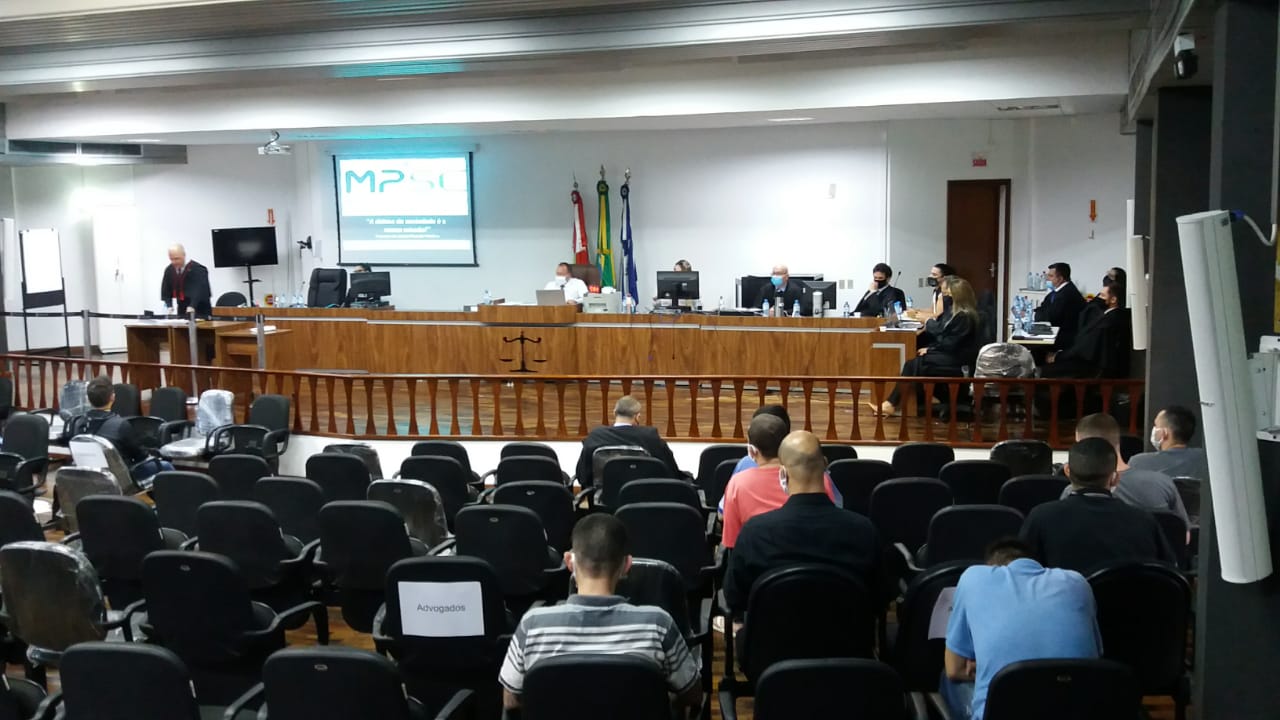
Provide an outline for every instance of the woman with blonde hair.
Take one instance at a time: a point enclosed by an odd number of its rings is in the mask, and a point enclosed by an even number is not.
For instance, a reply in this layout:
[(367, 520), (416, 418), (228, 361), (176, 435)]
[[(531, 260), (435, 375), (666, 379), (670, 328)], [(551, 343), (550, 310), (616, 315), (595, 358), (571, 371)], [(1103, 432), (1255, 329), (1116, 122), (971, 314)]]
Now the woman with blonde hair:
[[(942, 296), (951, 298), (951, 311), (934, 333), (934, 340), (930, 346), (919, 350), (916, 357), (906, 361), (901, 372), (902, 377), (952, 377), (963, 376), (962, 367), (973, 363), (978, 349), (980, 318), (977, 308), (976, 296), (970, 284), (964, 279), (952, 275), (942, 278)], [(893, 390), (886, 401), (877, 407), (874, 403), (867, 403), (871, 408), (886, 415), (896, 414), (903, 390), (901, 382)]]

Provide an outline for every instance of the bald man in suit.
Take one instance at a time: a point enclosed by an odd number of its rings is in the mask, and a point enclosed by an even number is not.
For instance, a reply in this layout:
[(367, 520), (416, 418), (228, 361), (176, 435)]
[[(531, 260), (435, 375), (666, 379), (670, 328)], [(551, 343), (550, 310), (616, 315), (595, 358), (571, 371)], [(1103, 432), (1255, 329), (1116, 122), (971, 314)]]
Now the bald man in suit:
[(170, 262), (164, 271), (161, 289), (161, 299), (167, 305), (173, 305), (176, 301), (178, 314), (186, 315), (188, 308), (194, 308), (196, 316), (205, 317), (211, 316), (212, 300), (207, 268), (194, 260), (188, 260), (185, 249), (180, 243), (169, 247), (168, 254)]

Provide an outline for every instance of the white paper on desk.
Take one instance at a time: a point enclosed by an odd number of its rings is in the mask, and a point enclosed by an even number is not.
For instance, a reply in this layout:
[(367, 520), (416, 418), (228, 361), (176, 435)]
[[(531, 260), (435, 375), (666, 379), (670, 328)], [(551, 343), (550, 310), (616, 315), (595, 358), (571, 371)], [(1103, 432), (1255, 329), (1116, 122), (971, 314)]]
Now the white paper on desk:
[(402, 629), (405, 635), (421, 637), (472, 637), (484, 635), (484, 616), (481, 586), (479, 582), (438, 583), (434, 582), (400, 582), (397, 587), (399, 598)]
[(945, 639), (950, 616), (952, 612), (955, 587), (947, 587), (940, 592), (932, 611), (928, 631), (928, 639)]

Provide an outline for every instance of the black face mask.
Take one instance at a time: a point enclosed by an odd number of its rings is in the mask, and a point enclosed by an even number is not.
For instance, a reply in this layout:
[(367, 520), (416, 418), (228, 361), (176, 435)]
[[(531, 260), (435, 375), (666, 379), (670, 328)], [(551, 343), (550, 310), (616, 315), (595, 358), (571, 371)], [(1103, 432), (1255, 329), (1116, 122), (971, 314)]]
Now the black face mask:
[(939, 279), (932, 277), (928, 277), (926, 280), (927, 285), (930, 287), (937, 287), (939, 284)]
[(882, 289), (887, 286), (888, 281), (887, 280), (875, 280), (876, 286)]

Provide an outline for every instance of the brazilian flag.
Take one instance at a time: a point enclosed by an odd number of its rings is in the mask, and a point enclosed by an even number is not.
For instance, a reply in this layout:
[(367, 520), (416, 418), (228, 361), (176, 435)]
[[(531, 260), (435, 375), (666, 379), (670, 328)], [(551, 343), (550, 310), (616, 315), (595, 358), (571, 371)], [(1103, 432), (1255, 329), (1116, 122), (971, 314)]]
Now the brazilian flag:
[(604, 178), (603, 168), (601, 178), (597, 185), (599, 208), (598, 239), (596, 261), (601, 273), (601, 287), (616, 287), (611, 246), (611, 226), (609, 206), (609, 187)]

